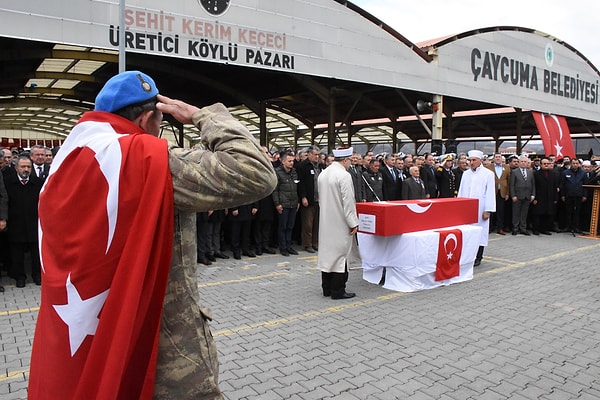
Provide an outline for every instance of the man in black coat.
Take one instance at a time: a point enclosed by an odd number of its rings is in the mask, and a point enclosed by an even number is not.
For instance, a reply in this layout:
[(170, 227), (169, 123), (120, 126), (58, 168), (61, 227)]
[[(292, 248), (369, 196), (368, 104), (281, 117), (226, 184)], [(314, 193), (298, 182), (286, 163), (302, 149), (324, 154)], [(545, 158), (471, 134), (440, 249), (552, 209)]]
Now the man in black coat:
[(11, 269), (8, 275), (16, 280), (16, 286), (20, 288), (25, 287), (26, 275), (24, 261), (26, 252), (30, 253), (33, 280), (37, 286), (41, 284), (40, 265), (38, 246), (38, 205), (39, 193), (43, 182), (32, 173), (32, 161), (26, 156), (19, 156), (15, 168), (15, 172), (5, 176), (5, 184), (8, 195), (8, 220), (7, 225), (11, 256)]
[(301, 238), (302, 244), (305, 250), (310, 253), (314, 253), (318, 248), (319, 214), (319, 208), (317, 182), (318, 177), (321, 171), (321, 167), (319, 163), (319, 147), (312, 145), (307, 148), (307, 158), (296, 167), (299, 182), (297, 187), (298, 189), (298, 195), (301, 205), (300, 209), (301, 217)]
[(540, 163), (541, 169), (534, 172), (535, 193), (535, 197), (532, 203), (531, 211), (533, 216), (533, 234), (538, 235), (541, 233), (547, 235), (551, 235), (551, 231), (553, 227), (554, 215), (555, 209), (558, 199), (558, 192), (559, 182), (556, 175), (552, 170), (550, 161), (546, 158), (543, 158)]
[(428, 196), (428, 198), (437, 198), (438, 194), (437, 181), (435, 177), (435, 162), (434, 158), (432, 154), (426, 153), (424, 156), (424, 164), (420, 168), (420, 178), (423, 182)]
[(383, 200), (387, 201), (394, 200), (401, 200), (402, 188), (402, 181), (399, 177), (397, 169), (395, 167), (395, 157), (391, 154), (385, 154), (383, 158), (383, 163), (380, 168), (383, 181), (382, 189), (383, 195)]

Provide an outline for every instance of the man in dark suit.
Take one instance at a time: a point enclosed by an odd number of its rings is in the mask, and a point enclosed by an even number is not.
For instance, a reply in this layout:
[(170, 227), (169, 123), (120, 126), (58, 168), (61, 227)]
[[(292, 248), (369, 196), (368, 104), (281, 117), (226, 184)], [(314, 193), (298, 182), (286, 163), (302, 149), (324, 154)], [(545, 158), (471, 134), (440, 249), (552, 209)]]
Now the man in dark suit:
[(527, 217), (530, 204), (534, 199), (536, 194), (533, 172), (529, 168), (529, 158), (525, 155), (520, 155), (518, 162), (518, 167), (510, 174), (510, 192), (512, 199), (512, 235), (519, 233), (526, 235), (530, 235), (526, 228), (527, 226)]
[(30, 157), (33, 163), (32, 173), (41, 180), (44, 181), (48, 175), (49, 171), (50, 165), (46, 163), (46, 147), (39, 145), (35, 145), (31, 147)]
[(5, 184), (8, 195), (8, 220), (7, 225), (11, 256), (11, 269), (8, 275), (16, 280), (16, 286), (20, 288), (25, 287), (26, 275), (24, 261), (26, 252), (30, 253), (33, 282), (37, 285), (41, 285), (40, 264), (38, 249), (38, 203), (39, 193), (43, 182), (32, 173), (32, 162), (25, 154), (18, 157), (15, 172), (6, 176)]
[(534, 172), (535, 190), (536, 195), (532, 203), (531, 211), (533, 216), (533, 234), (538, 235), (541, 233), (547, 235), (551, 235), (550, 231), (553, 227), (554, 212), (558, 199), (558, 190), (559, 182), (556, 175), (552, 170), (550, 161), (546, 158), (542, 158), (540, 163), (541, 169)]
[(385, 154), (383, 158), (383, 163), (380, 168), (382, 176), (383, 182), (382, 186), (383, 200), (389, 201), (392, 200), (400, 200), (402, 192), (402, 182), (395, 167), (395, 157), (391, 154)]
[[(8, 215), (8, 196), (5, 187), (4, 182), (3, 175), (4, 174), (0, 173), (0, 233), (6, 228)], [(4, 292), (4, 287), (0, 284), (0, 292)], [(1, 159), (0, 164), (2, 166), (4, 162), (4, 158)], [(3, 252), (7, 249), (0, 248)], [(4, 263), (4, 256), (2, 260)], [(7, 265), (4, 266), (7, 267)]]
[(496, 211), (494, 214), (495, 225), (498, 234), (503, 235), (505, 234), (504, 228), (509, 225), (505, 219), (506, 206), (510, 195), (509, 190), (510, 166), (503, 161), (501, 153), (494, 153), (494, 162), (490, 164), (487, 168), (494, 172), (495, 177), (496, 195)]
[(435, 162), (434, 158), (432, 154), (426, 153), (424, 156), (424, 163), (420, 169), (420, 178), (423, 182), (427, 193), (429, 198), (437, 198), (438, 194), (437, 181), (435, 177)]
[(365, 186), (364, 182), (362, 178), (363, 169), (362, 164), (362, 158), (360, 154), (356, 152), (354, 152), (351, 158), (351, 164), (348, 171), (352, 177), (353, 185), (354, 186), (355, 200), (357, 203), (366, 201), (366, 197)]
[(402, 200), (408, 200), (423, 199), (427, 197), (426, 189), (424, 183), (420, 178), (420, 168), (416, 166), (412, 166), (409, 170), (411, 177), (407, 179), (403, 182), (402, 189)]

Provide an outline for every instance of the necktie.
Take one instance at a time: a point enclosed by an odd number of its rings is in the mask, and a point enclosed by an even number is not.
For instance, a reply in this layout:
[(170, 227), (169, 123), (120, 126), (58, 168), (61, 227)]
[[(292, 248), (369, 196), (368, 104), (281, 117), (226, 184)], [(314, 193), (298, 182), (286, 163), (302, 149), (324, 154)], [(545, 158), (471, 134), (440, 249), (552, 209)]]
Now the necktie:
[(21, 181), (23, 185), (26, 185), (27, 184), (27, 180), (26, 179), (22, 179)]
[(394, 181), (396, 181), (397, 177), (394, 170), (392, 169), (394, 168), (390, 168), (390, 172), (392, 176)]
[(420, 180), (421, 179), (417, 178), (414, 180), (419, 184), (420, 184)]
[(521, 169), (521, 170), (524, 180), (527, 180), (527, 175), (525, 169)]
[(41, 179), (42, 175), (42, 167), (40, 166), (37, 167), (38, 171), (38, 177), (40, 177)]

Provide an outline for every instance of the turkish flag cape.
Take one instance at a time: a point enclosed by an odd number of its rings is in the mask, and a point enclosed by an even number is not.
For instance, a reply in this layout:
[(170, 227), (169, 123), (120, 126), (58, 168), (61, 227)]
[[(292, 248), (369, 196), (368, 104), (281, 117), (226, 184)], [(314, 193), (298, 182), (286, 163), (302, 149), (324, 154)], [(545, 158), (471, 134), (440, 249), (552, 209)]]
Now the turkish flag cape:
[(564, 116), (558, 116), (550, 114), (545, 114), (537, 112), (532, 112), (536, 126), (540, 134), (543, 143), (545, 154), (548, 155), (554, 154), (558, 160), (566, 156), (568, 156), (572, 158), (576, 156), (575, 150), (572, 142), (568, 125)]
[(33, 345), (29, 383), (29, 399), (151, 399), (153, 394), (160, 319), (171, 259), (174, 226), (172, 181), (168, 163), (167, 142), (145, 133), (125, 118), (102, 112), (87, 112), (81, 119), (65, 141), (54, 161), (39, 200), (39, 232), (42, 275), (41, 302)]
[(459, 229), (452, 229), (448, 230), (439, 230), (439, 235), (438, 254), (436, 266), (435, 281), (446, 280), (460, 275), (460, 262), (462, 251), (462, 231)]

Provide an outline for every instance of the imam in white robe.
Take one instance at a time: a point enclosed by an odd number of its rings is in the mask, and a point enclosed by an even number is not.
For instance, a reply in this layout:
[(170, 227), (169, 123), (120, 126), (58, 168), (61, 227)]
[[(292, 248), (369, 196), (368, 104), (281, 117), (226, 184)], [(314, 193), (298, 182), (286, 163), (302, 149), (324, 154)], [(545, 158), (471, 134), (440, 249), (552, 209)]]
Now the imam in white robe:
[(360, 224), (357, 216), (355, 198), (352, 177), (340, 162), (334, 162), (319, 174), (318, 181), (319, 204), (320, 208), (318, 266), (322, 272), (335, 273), (344, 273), (348, 257), (355, 239), (354, 235), (350, 235), (350, 230)]
[(487, 246), (489, 233), (489, 223), (490, 219), (483, 220), (482, 216), (484, 212), (492, 213), (496, 211), (496, 194), (494, 172), (480, 165), (474, 172), (471, 168), (463, 172), (457, 197), (470, 198), (478, 199), (478, 226), (482, 227), (480, 242), (479, 246)]

